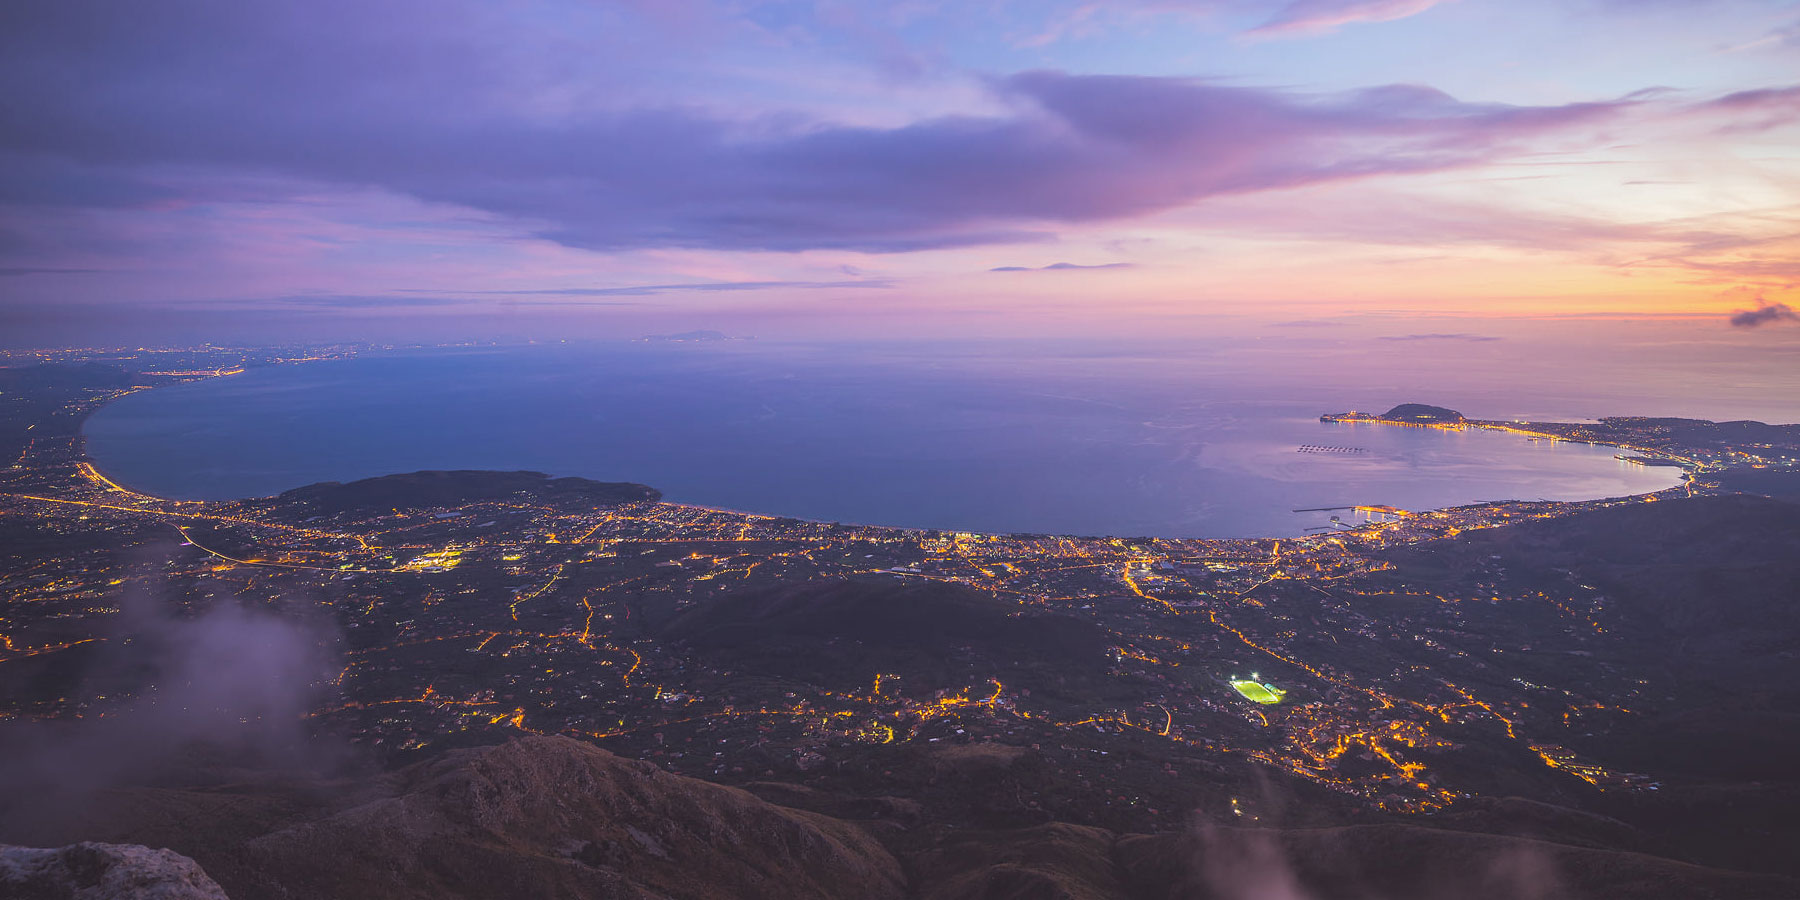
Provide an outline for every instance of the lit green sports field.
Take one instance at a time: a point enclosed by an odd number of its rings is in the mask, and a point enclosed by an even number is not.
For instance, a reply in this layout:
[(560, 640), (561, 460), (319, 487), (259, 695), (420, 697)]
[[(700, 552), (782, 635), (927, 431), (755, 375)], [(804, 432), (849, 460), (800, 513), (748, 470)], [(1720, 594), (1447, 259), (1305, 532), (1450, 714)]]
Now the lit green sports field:
[(1278, 688), (1251, 680), (1233, 680), (1230, 685), (1247, 699), (1260, 704), (1271, 705), (1279, 703), (1286, 692)]

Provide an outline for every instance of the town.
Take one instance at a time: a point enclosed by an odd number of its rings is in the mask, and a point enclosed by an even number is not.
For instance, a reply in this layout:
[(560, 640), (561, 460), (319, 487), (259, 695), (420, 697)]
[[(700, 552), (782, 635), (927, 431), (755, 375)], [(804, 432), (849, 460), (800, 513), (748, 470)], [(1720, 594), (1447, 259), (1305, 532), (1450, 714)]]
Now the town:
[[(1606, 723), (1678, 691), (1651, 666), (1621, 664), (1611, 648), (1609, 597), (1570, 573), (1490, 555), (1450, 568), (1423, 563), (1458, 536), (1615, 508), (1724, 492), (1721, 477), (1738, 470), (1793, 467), (1795, 442), (1733, 443), (1695, 425), (1625, 418), (1578, 426), (1454, 421), (1429, 427), (1502, 427), (1542, 439), (1597, 441), (1681, 462), (1685, 483), (1655, 494), (1572, 503), (1500, 502), (1437, 511), (1358, 507), (1355, 527), (1284, 539), (1212, 540), (940, 532), (803, 521), (664, 503), (652, 488), (519, 473), (417, 473), (223, 503), (149, 497), (113, 482), (84, 456), (79, 423), (96, 408), (130, 391), (352, 352), (84, 351), (5, 370), (3, 436), (14, 462), (1, 472), (0, 718), (24, 722), (89, 717), (146, 698), (96, 693), (79, 675), (121, 632), (119, 610), (133, 596), (192, 613), (225, 602), (323, 622), (320, 652), (331, 663), (307, 722), (396, 762), (520, 733), (569, 735), (691, 775), (740, 784), (780, 776), (861, 792), (901, 778), (918, 760), (1029, 752), (1082, 778), (1062, 779), (1018, 802), (1029, 813), (1147, 828), (1176, 826), (1197, 805), (1255, 819), (1257, 779), (1275, 778), (1335, 809), (1428, 814), (1486, 794), (1568, 797), (1658, 790), (1655, 774), (1621, 770), (1589, 741)], [(823, 619), (845, 623), (810, 647), (790, 633)], [(927, 628), (931, 637), (893, 652), (876, 638)], [(1414, 424), (1353, 413), (1345, 428)]]

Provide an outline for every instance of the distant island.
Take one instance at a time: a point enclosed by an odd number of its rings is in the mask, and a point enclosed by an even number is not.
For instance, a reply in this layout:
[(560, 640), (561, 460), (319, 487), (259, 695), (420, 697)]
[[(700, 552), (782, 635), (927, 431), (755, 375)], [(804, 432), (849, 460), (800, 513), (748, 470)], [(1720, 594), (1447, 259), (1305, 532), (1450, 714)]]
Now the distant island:
[(638, 340), (645, 342), (662, 343), (679, 342), (713, 342), (752, 339), (747, 337), (734, 337), (715, 330), (694, 330), (680, 333), (646, 335)]

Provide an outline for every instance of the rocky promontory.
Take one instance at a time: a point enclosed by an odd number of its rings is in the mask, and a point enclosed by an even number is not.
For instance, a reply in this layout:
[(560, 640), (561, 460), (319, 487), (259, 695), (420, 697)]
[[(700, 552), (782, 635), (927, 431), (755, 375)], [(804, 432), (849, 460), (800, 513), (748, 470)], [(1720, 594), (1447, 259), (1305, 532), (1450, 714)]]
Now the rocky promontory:
[(191, 859), (167, 849), (153, 849), (139, 845), (84, 842), (57, 848), (45, 849), (0, 845), (0, 896), (21, 900), (227, 900), (227, 894)]

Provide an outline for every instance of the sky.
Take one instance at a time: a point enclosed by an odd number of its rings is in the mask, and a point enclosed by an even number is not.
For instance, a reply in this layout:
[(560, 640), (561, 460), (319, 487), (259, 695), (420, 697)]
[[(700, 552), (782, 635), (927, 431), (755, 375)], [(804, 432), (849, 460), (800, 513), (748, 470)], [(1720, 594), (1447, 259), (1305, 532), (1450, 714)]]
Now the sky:
[(504, 0), (267, 0), (64, 0), (0, 4), (0, 343), (27, 344), (173, 339), (599, 337), (704, 328), (773, 338), (1168, 336), (1342, 322), (1401, 336), (1648, 319), (1717, 347), (1800, 348), (1800, 0)]

